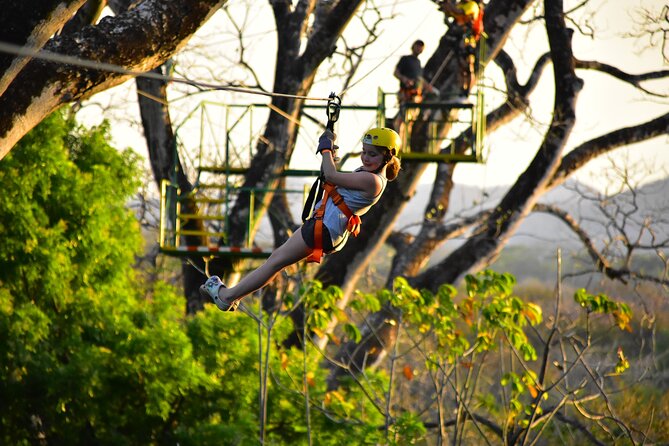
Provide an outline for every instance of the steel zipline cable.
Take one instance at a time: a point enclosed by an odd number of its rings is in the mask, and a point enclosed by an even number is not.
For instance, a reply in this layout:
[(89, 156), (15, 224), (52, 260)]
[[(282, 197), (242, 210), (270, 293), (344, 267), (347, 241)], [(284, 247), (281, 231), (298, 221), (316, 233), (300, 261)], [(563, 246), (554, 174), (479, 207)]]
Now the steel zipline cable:
[[(192, 86), (201, 90), (212, 90), (227, 91), (271, 97), (282, 97), (306, 100), (321, 101), (330, 101), (331, 97), (316, 97), (269, 92), (255, 89), (228, 86), (224, 85), (191, 80), (186, 78), (163, 75), (151, 72), (143, 72), (131, 70), (119, 65), (56, 53), (39, 48), (17, 45), (12, 43), (0, 41), (0, 53), (5, 53), (17, 56), (39, 59), (62, 64), (127, 75), (133, 77), (139, 77), (177, 83)], [(348, 91), (360, 83), (387, 62), (387, 58), (383, 58), (373, 67), (369, 71), (339, 93), (340, 98), (344, 96)], [(403, 40), (393, 52), (394, 53), (410, 39), (411, 33)], [(425, 22), (426, 17), (417, 25), (416, 30)]]
[(78, 57), (65, 55), (35, 48), (17, 45), (5, 42), (0, 42), (0, 52), (11, 54), (16, 56), (27, 57), (44, 60), (51, 62), (109, 72), (116, 73), (133, 77), (139, 77), (183, 84), (195, 87), (202, 90), (220, 90), (274, 97), (283, 97), (307, 100), (322, 101), (330, 101), (329, 97), (316, 97), (286, 94), (244, 88), (191, 80), (186, 78), (163, 75), (151, 72), (142, 72), (131, 70), (115, 64), (84, 59)]

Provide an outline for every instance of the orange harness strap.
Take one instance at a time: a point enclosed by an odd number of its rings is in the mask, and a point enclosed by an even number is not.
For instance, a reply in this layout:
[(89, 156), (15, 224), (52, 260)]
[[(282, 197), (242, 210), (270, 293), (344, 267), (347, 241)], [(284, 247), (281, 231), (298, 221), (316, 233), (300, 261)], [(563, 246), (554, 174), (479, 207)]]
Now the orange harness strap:
[(346, 230), (354, 236), (356, 236), (360, 233), (361, 220), (359, 216), (354, 214), (346, 204), (334, 185), (326, 182), (324, 185), (324, 192), (321, 205), (314, 214), (315, 221), (314, 232), (314, 247), (307, 259), (308, 262), (313, 262), (320, 263), (323, 253), (323, 218), (325, 211), (327, 199), (331, 198), (333, 202), (348, 218), (347, 226)]

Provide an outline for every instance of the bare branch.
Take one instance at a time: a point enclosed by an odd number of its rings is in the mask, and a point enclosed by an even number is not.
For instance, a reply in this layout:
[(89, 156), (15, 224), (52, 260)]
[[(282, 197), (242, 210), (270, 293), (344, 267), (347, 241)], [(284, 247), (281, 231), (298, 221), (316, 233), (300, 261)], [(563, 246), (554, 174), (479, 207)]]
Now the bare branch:
[[(548, 213), (558, 218), (566, 224), (578, 237), (583, 244), (593, 262), (595, 269), (610, 279), (619, 281), (623, 283), (627, 284), (630, 279), (634, 279), (638, 281), (645, 281), (663, 285), (669, 285), (669, 279), (665, 277), (657, 277), (642, 273), (631, 271), (628, 267), (614, 268), (611, 263), (595, 245), (595, 243), (589, 235), (569, 213), (553, 205), (538, 203), (534, 206), (533, 211)], [(628, 247), (629, 252), (628, 257), (631, 257), (631, 252), (640, 246), (635, 244)], [(666, 244), (662, 246), (654, 247), (652, 249), (666, 248)], [(614, 237), (620, 239), (620, 235)], [(625, 233), (622, 230), (618, 233)]]
[(639, 74), (631, 74), (623, 71), (616, 67), (597, 61), (584, 61), (576, 59), (575, 61), (577, 69), (589, 69), (603, 72), (612, 76), (622, 81), (630, 84), (647, 94), (657, 97), (668, 97), (668, 95), (653, 92), (641, 86), (641, 82), (666, 78), (669, 77), (669, 70), (663, 70)]
[(567, 154), (562, 160), (561, 164), (550, 183), (550, 187), (554, 187), (562, 183), (574, 172), (591, 160), (606, 152), (611, 151), (616, 148), (646, 140), (659, 136), (669, 134), (669, 112), (655, 119), (639, 125), (619, 129), (591, 140), (583, 143)]
[(596, 268), (609, 277), (613, 279), (618, 279), (626, 283), (624, 277), (629, 275), (629, 271), (623, 270), (616, 270), (611, 267), (608, 261), (596, 248), (593, 241), (570, 214), (556, 206), (538, 203), (534, 206), (533, 211), (548, 213), (560, 219), (577, 235), (585, 247), (593, 261)]
[(649, 42), (649, 47), (656, 47), (658, 39), (660, 42), (661, 54), (664, 61), (669, 63), (669, 5), (664, 4), (660, 11), (656, 13), (650, 10), (643, 8), (637, 8), (632, 11), (632, 19), (638, 28), (631, 32), (622, 34), (627, 37), (641, 38), (647, 37)]
[[(244, 42), (245, 28), (245, 24), (240, 26), (227, 7), (223, 8), (223, 9), (230, 22), (236, 31), (239, 44), (239, 57), (236, 63), (246, 69), (254, 79), (256, 87), (263, 91), (267, 91), (262, 86), (261, 82), (254, 68), (246, 61), (245, 54), (246, 46)], [(245, 15), (244, 22), (247, 18)]]
[(579, 421), (571, 418), (559, 411), (555, 412), (555, 417), (564, 423), (569, 425), (579, 430), (579, 432), (583, 435), (592, 443), (598, 446), (606, 446), (606, 443), (602, 442), (594, 436), (589, 428)]
[[(332, 71), (329, 77), (336, 76), (344, 76), (344, 81), (341, 90), (346, 91), (352, 87), (352, 80), (365, 57), (366, 50), (377, 40), (380, 35), (379, 28), (384, 21), (393, 18), (393, 16), (388, 17), (384, 17), (373, 2), (366, 2), (364, 11), (357, 15), (366, 33), (364, 42), (358, 45), (349, 45), (345, 36), (342, 36), (341, 41), (344, 46), (344, 51), (336, 51), (336, 53), (344, 57), (344, 62), (341, 64), (336, 64), (331, 68), (334, 70), (341, 65), (343, 69), (343, 73), (339, 75)], [(374, 17), (371, 24), (365, 19), (366, 13), (371, 11)]]

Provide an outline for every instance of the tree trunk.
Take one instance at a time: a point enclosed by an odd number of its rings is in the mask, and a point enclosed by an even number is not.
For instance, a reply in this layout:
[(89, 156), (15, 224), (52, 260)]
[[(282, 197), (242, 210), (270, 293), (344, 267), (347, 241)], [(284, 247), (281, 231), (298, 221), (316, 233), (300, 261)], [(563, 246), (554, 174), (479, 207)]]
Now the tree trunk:
[(410, 280), (412, 286), (428, 288), (434, 290), (442, 283), (454, 283), (460, 276), (469, 271), (476, 270), (486, 265), (494, 259), (545, 190), (560, 163), (562, 152), (575, 122), (575, 104), (578, 93), (584, 83), (576, 77), (573, 54), (571, 48), (571, 31), (566, 29), (563, 16), (561, 1), (546, 1), (546, 23), (555, 79), (555, 92), (553, 116), (552, 122), (536, 155), (527, 170), (523, 173), (501, 201), (490, 216), (465, 243), (437, 265)]
[[(176, 140), (173, 130), (167, 100), (167, 84), (164, 80), (145, 78), (136, 78), (140, 113), (154, 179), (159, 188), (163, 180), (168, 180), (178, 185), (182, 197), (188, 197), (193, 188), (182, 167), (176, 145)], [(199, 293), (199, 287), (205, 279), (200, 272), (188, 263), (182, 262), (182, 274), (187, 313), (192, 314), (202, 309), (204, 302)], [(191, 199), (186, 198), (180, 203), (185, 214), (198, 214), (198, 205)], [(204, 221), (195, 219), (187, 222), (183, 229), (204, 232)], [(206, 243), (203, 236), (188, 235), (184, 237), (186, 245), (200, 246)], [(191, 259), (203, 270), (205, 265), (201, 258)], [(165, 65), (152, 70), (152, 73), (162, 75)], [(174, 199), (169, 203), (175, 203)]]

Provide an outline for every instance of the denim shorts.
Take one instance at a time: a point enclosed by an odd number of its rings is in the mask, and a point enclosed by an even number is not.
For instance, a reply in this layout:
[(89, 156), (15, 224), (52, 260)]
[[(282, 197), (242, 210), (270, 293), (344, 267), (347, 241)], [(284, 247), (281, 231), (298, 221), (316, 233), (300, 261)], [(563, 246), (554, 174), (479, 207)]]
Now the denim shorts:
[[(301, 230), (302, 237), (305, 242), (310, 248), (314, 248), (314, 238), (315, 224), (316, 220), (312, 218), (306, 221), (303, 225)], [(326, 253), (331, 252), (333, 248), (331, 237), (327, 227), (323, 224), (322, 233), (323, 239), (322, 244), (323, 252)]]

